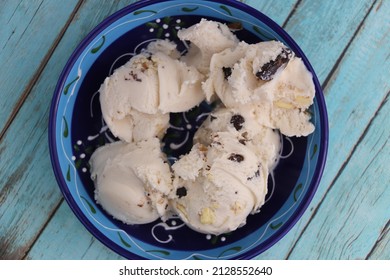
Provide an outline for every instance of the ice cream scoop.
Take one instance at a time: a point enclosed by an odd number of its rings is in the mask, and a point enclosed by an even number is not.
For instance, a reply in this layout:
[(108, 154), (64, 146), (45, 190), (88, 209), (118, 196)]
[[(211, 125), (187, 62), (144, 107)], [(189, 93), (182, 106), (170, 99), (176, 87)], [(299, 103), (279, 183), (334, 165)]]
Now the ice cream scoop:
[(205, 83), (204, 89), (208, 98), (215, 92), (222, 101), (228, 107), (234, 107), (238, 105), (264, 99), (258, 91), (265, 85), (276, 77), (287, 65), (290, 60), (294, 58), (294, 54), (284, 45), (280, 42), (274, 41), (268, 41), (255, 44), (248, 44), (244, 42), (240, 42), (235, 48), (226, 49), (219, 53), (216, 53), (212, 56), (210, 64), (210, 77)]
[[(194, 66), (189, 66), (177, 59), (179, 55), (175, 44), (167, 41), (158, 40), (150, 43), (144, 52), (134, 56), (125, 64), (114, 71), (112, 75), (106, 78), (99, 90), (102, 113), (104, 119), (113, 134), (124, 141), (129, 142), (142, 140), (157, 136), (161, 138), (168, 126), (170, 112), (184, 112), (199, 104), (205, 98), (201, 86), (204, 77)], [(148, 122), (148, 126), (138, 126), (139, 123), (144, 124)]]
[(267, 190), (268, 169), (249, 148), (239, 142), (236, 137), (228, 132), (220, 132), (213, 135), (213, 139), (210, 145), (195, 144), (189, 153), (173, 164), (172, 168), (176, 177), (174, 184), (176, 195), (171, 202), (173, 208), (188, 226), (200, 232), (216, 234), (216, 235), (232, 231), (245, 224), (247, 216), (252, 213), (256, 213), (263, 204)]
[[(169, 122), (169, 115), (158, 112), (158, 74), (154, 64), (145, 53), (132, 57), (129, 62), (114, 71), (112, 75), (106, 78), (99, 90), (100, 94), (100, 102), (103, 118), (113, 134), (115, 136), (126, 142), (130, 142), (144, 140), (155, 136), (160, 137), (164, 134)], [(138, 125), (147, 122), (149, 126), (140, 126)]]
[(311, 121), (311, 115), (308, 109), (312, 105), (315, 94), (315, 89), (311, 74), (307, 69), (300, 58), (293, 58), (288, 63), (284, 69), (270, 81), (265, 84), (259, 91), (258, 95), (267, 96), (267, 98), (261, 102), (255, 102), (257, 118), (259, 122), (272, 128), (279, 129), (282, 134), (288, 136), (306, 136), (313, 132), (315, 128)]
[(165, 218), (166, 210), (168, 206), (168, 196), (172, 190), (172, 181), (169, 166), (165, 161), (165, 157), (160, 150), (160, 142), (155, 138), (135, 143), (127, 143), (120, 141), (109, 144), (99, 148), (94, 152), (90, 159), (91, 171), (91, 177), (95, 184), (95, 199), (105, 210), (115, 218), (127, 224), (142, 224), (151, 222), (160, 217)]
[(281, 42), (270, 41), (254, 44), (240, 43), (234, 48), (227, 49), (212, 56), (210, 66), (210, 75), (203, 85), (207, 99), (211, 100), (214, 94), (218, 96), (224, 105), (229, 108), (234, 108), (244, 105), (249, 105), (254, 108), (258, 108), (257, 113), (262, 124), (280, 130), (282, 134), (289, 136), (305, 136), (312, 132), (314, 127), (310, 122), (310, 116), (305, 112), (313, 102), (315, 91), (312, 76), (300, 58), (295, 57), (294, 53)]
[(201, 73), (205, 74), (209, 73), (209, 69), (211, 57), (216, 53), (218, 53), (228, 48), (235, 47), (239, 41), (236, 36), (232, 33), (227, 25), (219, 22), (202, 19), (200, 22), (186, 29), (179, 30), (178, 35), (179, 39), (183, 41), (189, 41), (191, 44), (187, 54), (181, 59), (189, 65), (195, 66)]

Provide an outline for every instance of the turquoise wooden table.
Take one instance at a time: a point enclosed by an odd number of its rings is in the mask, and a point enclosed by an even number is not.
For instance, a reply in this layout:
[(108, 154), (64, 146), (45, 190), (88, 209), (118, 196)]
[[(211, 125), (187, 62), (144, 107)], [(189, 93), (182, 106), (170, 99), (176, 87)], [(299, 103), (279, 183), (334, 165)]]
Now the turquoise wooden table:
[[(307, 55), (317, 73), (325, 94), (329, 117), (330, 137), (328, 158), (322, 181), (312, 202), (303, 217), (281, 241), (256, 259), (390, 259), (390, 104), (389, 100), (390, 81), (390, 0), (245, 0), (244, 2), (260, 10), (286, 29)], [(90, 234), (77, 219), (65, 202), (54, 178), (49, 157), (47, 132), (49, 108), (53, 92), (60, 73), (74, 48), (91, 29), (106, 17), (134, 1), (61, 0), (1, 0), (0, 5), (0, 118), (0, 259), (121, 259), (121, 257), (108, 249)]]

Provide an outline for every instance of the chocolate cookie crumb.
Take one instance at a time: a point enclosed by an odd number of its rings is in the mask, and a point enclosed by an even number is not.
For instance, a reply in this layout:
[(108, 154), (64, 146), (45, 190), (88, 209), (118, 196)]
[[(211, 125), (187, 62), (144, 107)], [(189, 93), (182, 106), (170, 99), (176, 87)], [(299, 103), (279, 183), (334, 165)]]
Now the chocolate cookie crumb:
[(237, 131), (241, 130), (243, 126), (243, 124), (245, 121), (244, 117), (238, 114), (236, 114), (231, 117), (230, 123), (233, 124), (233, 125)]
[(182, 187), (181, 187), (176, 190), (176, 194), (178, 197), (179, 198), (183, 197), (187, 195), (187, 190), (184, 186)]
[(271, 61), (263, 65), (260, 70), (256, 73), (257, 78), (264, 81), (269, 81), (273, 79), (275, 74), (278, 70), (279, 68), (284, 67), (285, 67), (287, 63), (288, 63), (292, 56), (292, 51), (288, 48), (284, 48), (281, 53), (277, 56), (275, 60), (271, 60)]
[(242, 162), (244, 160), (244, 156), (239, 154), (232, 153), (229, 157), (228, 159), (235, 162)]
[(222, 69), (224, 76), (225, 80), (226, 80), (231, 76), (232, 72), (232, 68), (230, 67), (222, 67)]

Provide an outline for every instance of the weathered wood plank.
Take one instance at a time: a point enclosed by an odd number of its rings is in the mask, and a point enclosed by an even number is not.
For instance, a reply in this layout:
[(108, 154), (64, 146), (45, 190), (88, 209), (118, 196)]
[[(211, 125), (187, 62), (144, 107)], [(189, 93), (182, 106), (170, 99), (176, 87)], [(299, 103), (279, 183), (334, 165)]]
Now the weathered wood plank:
[(126, 1), (112, 3), (107, 1), (99, 4), (98, 9), (95, 1), (86, 1), (75, 16), (72, 24), (67, 31), (34, 87), (24, 103), (15, 119), (0, 142), (0, 152), (1, 156), (0, 169), (0, 259), (18, 259), (24, 256), (55, 208), (61, 200), (61, 195), (53, 175), (49, 157), (47, 137), (47, 125), (49, 109), (52, 96), (58, 77), (72, 51), (88, 32), (105, 17), (132, 1)]
[(390, 173), (388, 167), (388, 157), (379, 155), (390, 155), (390, 125), (382, 125), (390, 120), (390, 103), (386, 100), (374, 118), (366, 134), (350, 159), (348, 164), (332, 186), (318, 210), (292, 252), (290, 258), (295, 259), (299, 258), (320, 259), (365, 259), (368, 253), (381, 235), (382, 230), (390, 219), (389, 203), (390, 199)]
[[(334, 74), (334, 78), (330, 79), (330, 85), (326, 90), (330, 124), (329, 160), (324, 175), (321, 187), (313, 201), (312, 207), (318, 204), (348, 157), (363, 131), (362, 123), (368, 123), (377, 109), (381, 101), (387, 93), (389, 89), (389, 83), (385, 73), (389, 73), (388, 48), (383, 47), (389, 44), (388, 39), (389, 26), (383, 25), (383, 20), (387, 15), (389, 7), (385, 5), (378, 3), (371, 12), (360, 32), (345, 55), (343, 61)], [(310, 219), (310, 213), (306, 213), (303, 217), (304, 220)], [(291, 240), (287, 240), (288, 247), (295, 243)], [(370, 93), (375, 92), (375, 99)], [(375, 71), (367, 71), (367, 69), (375, 69)], [(377, 215), (384, 214), (380, 211)]]
[(390, 260), (390, 221), (388, 221), (388, 223), (384, 226), (382, 231), (375, 245), (370, 253), (368, 254), (367, 259), (379, 260)]
[(252, 7), (258, 10), (264, 14), (269, 17), (279, 25), (282, 26), (289, 15), (293, 10), (298, 1), (299, 0), (280, 0), (274, 1), (260, 0), (244, 0), (242, 2), (247, 4)]
[[(32, 259), (42, 259), (53, 258), (53, 256), (59, 256), (57, 258), (88, 259), (117, 259), (119, 256), (109, 251), (98, 241), (94, 239), (88, 248), (84, 247), (69, 245), (70, 244), (77, 244), (79, 239), (86, 240), (90, 240), (92, 234), (81, 228), (83, 227), (80, 223), (76, 223), (71, 227), (64, 229), (65, 232), (58, 233), (58, 225), (63, 221), (68, 221), (68, 216), (73, 216), (73, 214), (68, 208), (61, 205), (60, 209), (66, 208), (66, 210), (57, 212), (37, 240), (30, 252), (28, 253), (27, 258)], [(277, 0), (279, 1), (274, 1), (272, 6), (269, 1), (263, 1), (261, 3), (254, 1), (248, 1), (257, 8), (261, 9), (264, 13), (273, 18), (280, 17), (280, 22), (284, 22), (280, 16), (282, 9), (284, 15), (287, 16), (290, 12), (285, 10), (287, 2), (283, 0)], [(61, 246), (64, 235), (66, 235), (68, 239), (68, 246)], [(290, 1), (291, 5), (289, 7), (293, 8), (293, 1)], [(57, 245), (62, 248), (58, 250)], [(69, 27), (73, 29), (73, 24)], [(77, 230), (77, 234), (72, 233)]]
[(50, 50), (57, 37), (60, 33), (77, 4), (79, 0), (63, 1), (60, 5), (54, 1), (46, 0), (36, 0), (32, 1), (6, 1), (3, 8), (0, 11), (0, 64), (7, 67), (20, 69), (17, 71), (1, 71), (0, 76), (0, 135), (7, 124), (7, 120), (19, 107), (18, 102), (26, 93), (25, 91), (33, 80), (42, 63), (45, 63), (44, 59)]
[(372, 5), (375, 0), (366, 0), (344, 1), (334, 0), (320, 1), (302, 0), (289, 20), (285, 28), (288, 32), (300, 46), (307, 56), (314, 68), (320, 81), (324, 81), (335, 63), (344, 49), (352, 38), (355, 31)]
[(122, 259), (121, 257), (103, 245), (96, 239), (82, 226), (80, 222), (72, 212), (67, 203), (62, 203), (57, 212), (55, 217), (48, 225), (42, 234), (36, 242), (26, 257), (26, 259), (81, 259)]
[[(390, 10), (389, 1), (379, 2), (375, 5), (357, 37), (346, 54), (342, 65), (336, 70), (334, 77), (330, 81), (328, 101), (329, 108), (331, 136), (330, 139), (330, 155), (337, 153), (337, 158), (343, 158), (347, 159), (351, 152), (350, 145), (354, 140), (359, 138), (362, 133), (363, 123), (367, 123), (374, 114), (383, 98), (388, 94), (390, 87), (388, 76), (390, 72), (389, 50), (386, 46), (390, 44), (388, 35), (390, 30), (390, 25), (386, 18)], [(324, 177), (324, 182), (332, 182), (327, 174), (337, 174), (341, 166), (336, 165), (332, 163), (327, 165)], [(377, 212), (378, 218), (385, 214), (384, 210)], [(380, 185), (373, 185), (374, 192), (376, 187), (380, 188)], [(343, 173), (348, 172), (345, 166)], [(307, 230), (312, 229), (309, 226)]]
[[(386, 36), (386, 29), (381, 25), (390, 8), (376, 3), (359, 32), (351, 44), (349, 50), (339, 62), (339, 66), (330, 79), (328, 85), (324, 90), (326, 97), (330, 126), (329, 149), (327, 163), (321, 183), (311, 204), (299, 223), (277, 244), (258, 258), (263, 259), (275, 258), (282, 259), (287, 257), (300, 234), (310, 220), (313, 211), (323, 198), (334, 179), (353, 149), (360, 136), (364, 131), (386, 93), (386, 84), (383, 80), (386, 68), (377, 68), (377, 63), (382, 64), (386, 57), (386, 53), (378, 53), (376, 44)], [(297, 27), (293, 26), (290, 32), (298, 39), (307, 50), (308, 56), (312, 56), (311, 61), (316, 71), (326, 67), (329, 74), (330, 66), (338, 60), (335, 52), (343, 52), (341, 45), (346, 46), (360, 24), (359, 20), (355, 22), (355, 28), (351, 28), (350, 17), (345, 16), (345, 11), (333, 6), (332, 11), (326, 11), (327, 17), (315, 16), (317, 23), (309, 24), (309, 28), (322, 24), (330, 29), (338, 29), (333, 32), (327, 31), (329, 35), (342, 33), (350, 39), (337, 42), (337, 38), (322, 38), (324, 32), (319, 32), (317, 39), (323, 42), (334, 42), (326, 44), (327, 48), (312, 49), (309, 42), (315, 40), (315, 32), (295, 31)], [(361, 7), (355, 7), (356, 11), (361, 11), (358, 17), (362, 20), (365, 16), (361, 6), (367, 7), (365, 2), (360, 1)], [(367, 69), (376, 69), (370, 73), (373, 79), (369, 82), (365, 75)], [(297, 14), (304, 14), (301, 8), (308, 6), (301, 4), (297, 9)], [(345, 17), (345, 24), (333, 25), (334, 20), (339, 22)], [(360, 107), (357, 118), (351, 118), (355, 113), (355, 107)], [(369, 96), (367, 92), (377, 91), (375, 99)], [(326, 78), (327, 73), (323, 72), (320, 82)], [(317, 1), (326, 5), (334, 1)], [(323, 10), (327, 10), (327, 7), (318, 8), (318, 14)], [(295, 13), (289, 23), (295, 22)], [(359, 5), (359, 1), (353, 1), (352, 5)], [(311, 34), (306, 41), (304, 36)], [(301, 252), (303, 258), (307, 252)], [(305, 28), (298, 24), (300, 30)], [(369, 83), (364, 85), (365, 80)]]

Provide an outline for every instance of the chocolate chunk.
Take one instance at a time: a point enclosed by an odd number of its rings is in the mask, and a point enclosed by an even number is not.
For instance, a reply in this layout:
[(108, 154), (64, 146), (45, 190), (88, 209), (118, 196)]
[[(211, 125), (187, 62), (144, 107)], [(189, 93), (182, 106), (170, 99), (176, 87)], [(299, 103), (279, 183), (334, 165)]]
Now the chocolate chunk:
[(230, 67), (222, 67), (222, 72), (223, 70), (224, 77), (226, 80), (231, 76), (232, 72), (232, 68)]
[(181, 187), (176, 190), (176, 194), (178, 197), (179, 198), (183, 197), (187, 195), (187, 189), (185, 187)]
[(233, 125), (237, 131), (241, 130), (243, 126), (243, 124), (245, 121), (244, 117), (240, 115), (236, 114), (231, 117), (230, 123), (233, 124)]
[(125, 76), (125, 80), (127, 81), (132, 80), (139, 82), (142, 82), (142, 79), (139, 78), (137, 74), (132, 71), (129, 73), (129, 76), (132, 78), (126, 78)]
[(260, 70), (256, 73), (256, 76), (260, 79), (264, 81), (268, 81), (273, 79), (275, 74), (278, 70), (279, 68), (284, 67), (285, 67), (289, 60), (290, 60), (292, 56), (292, 52), (289, 48), (284, 48), (281, 53), (277, 56), (275, 60), (271, 60), (271, 61), (263, 65)]
[(238, 162), (242, 162), (244, 160), (244, 156), (239, 154), (232, 153), (229, 157), (228, 159), (232, 161)]
[(252, 177), (248, 177), (247, 180), (249, 180), (249, 181), (255, 178), (256, 176), (256, 178), (260, 176), (260, 170), (261, 166), (259, 163), (258, 168), (257, 170)]

